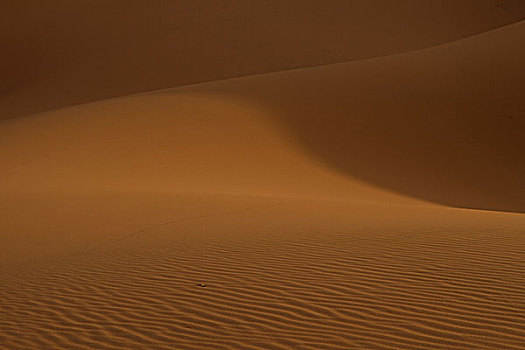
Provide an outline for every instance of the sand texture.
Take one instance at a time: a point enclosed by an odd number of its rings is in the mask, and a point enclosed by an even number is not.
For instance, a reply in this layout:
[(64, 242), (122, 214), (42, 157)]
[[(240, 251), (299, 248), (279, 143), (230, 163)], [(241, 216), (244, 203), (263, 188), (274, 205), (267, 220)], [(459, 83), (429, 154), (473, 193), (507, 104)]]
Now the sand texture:
[(3, 78), (0, 99), (0, 349), (525, 349), (525, 7), (522, 1), (230, 1), (49, 1), (47, 12), (40, 1), (26, 0), (7, 5), (0, 18)]

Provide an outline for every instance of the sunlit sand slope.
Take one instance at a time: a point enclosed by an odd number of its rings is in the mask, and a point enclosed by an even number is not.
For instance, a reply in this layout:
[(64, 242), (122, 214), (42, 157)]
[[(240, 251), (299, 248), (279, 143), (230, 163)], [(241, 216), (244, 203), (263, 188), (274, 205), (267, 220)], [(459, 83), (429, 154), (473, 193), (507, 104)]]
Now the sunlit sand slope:
[[(54, 255), (43, 258), (14, 256), (10, 261), (26, 261), (13, 267), (2, 263), (0, 298), (0, 343), (7, 349), (399, 349), (522, 349), (525, 336), (525, 280), (522, 272), (525, 265), (525, 219), (522, 215), (453, 209), (354, 203), (345, 201), (237, 196), (155, 196), (141, 195), (84, 197), (50, 197), (13, 200), (1, 213), (19, 224), (19, 232), (32, 239), (16, 251), (20, 256), (36, 248), (31, 246), (40, 236), (40, 248), (55, 246)], [(24, 232), (22, 220), (40, 222), (38, 230)], [(45, 219), (44, 215), (65, 218), (61, 220)], [(1, 244), (3, 253), (10, 245)]]
[(343, 64), (261, 75), (191, 86), (98, 102), (5, 121), (0, 129), (1, 188), (6, 191), (62, 192), (104, 190), (204, 192), (351, 198), (362, 200), (382, 200), (383, 194), (365, 183), (415, 198), (450, 206), (520, 212), (525, 211), (525, 157), (525, 111), (522, 103), (525, 92), (525, 46), (521, 44), (525, 33), (525, 21), (458, 42), (418, 52)]

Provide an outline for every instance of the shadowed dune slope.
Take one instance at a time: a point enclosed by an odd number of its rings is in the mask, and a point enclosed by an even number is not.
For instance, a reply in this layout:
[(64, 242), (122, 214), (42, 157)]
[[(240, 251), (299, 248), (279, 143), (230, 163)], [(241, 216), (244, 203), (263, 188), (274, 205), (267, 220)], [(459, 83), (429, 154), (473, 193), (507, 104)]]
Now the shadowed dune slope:
[[(389, 191), (451, 206), (521, 212), (525, 211), (524, 160), (523, 156), (525, 124), (522, 98), (525, 94), (525, 50), (521, 40), (525, 34), (525, 21), (458, 42), (418, 52), (337, 65), (276, 73), (184, 87), (88, 104), (2, 122), (0, 133), (2, 170), (0, 187), (6, 191), (58, 192), (111, 190), (205, 192), (350, 198), (361, 200), (382, 200), (386, 192), (373, 188), (378, 186)], [(399, 201), (411, 201), (406, 197), (388, 193)]]
[[(387, 189), (429, 201), (457, 207), (525, 212), (525, 106), (524, 102), (525, 90), (525, 21), (514, 25), (442, 46), (417, 52), (344, 64), (279, 73), (207, 85), (204, 89), (211, 92), (240, 95), (273, 110), (269, 115), (285, 126), (305, 149), (322, 161), (345, 174)], [(199, 85), (195, 90), (203, 91)]]
[(381, 0), (353, 1), (234, 1), (203, 0), (181, 1), (78, 1), (56, 0), (49, 1), (21, 0), (4, 3), (0, 12), (0, 119), (116, 96), (191, 83), (294, 68), (347, 61), (414, 50), (458, 39), (516, 22), (523, 18), (525, 7), (521, 0), (494, 0), (430, 1), (408, 0), (386, 1)]

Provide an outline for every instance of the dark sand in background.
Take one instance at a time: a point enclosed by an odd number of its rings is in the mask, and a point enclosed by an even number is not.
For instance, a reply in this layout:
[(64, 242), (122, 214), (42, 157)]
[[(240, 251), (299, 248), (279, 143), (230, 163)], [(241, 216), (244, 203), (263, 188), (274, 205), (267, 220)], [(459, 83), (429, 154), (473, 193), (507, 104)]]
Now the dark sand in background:
[(430, 0), (370, 0), (364, 1), (330, 0), (286, 0), (193, 0), (189, 1), (99, 0), (81, 1), (59, 0), (20, 0), (4, 2), (0, 14), (0, 64), (2, 76), (0, 83), (0, 119), (112, 97), (193, 83), (330, 63), (344, 62), (417, 50), (460, 39), (523, 20), (525, 14), (525, 3), (521, 0)]

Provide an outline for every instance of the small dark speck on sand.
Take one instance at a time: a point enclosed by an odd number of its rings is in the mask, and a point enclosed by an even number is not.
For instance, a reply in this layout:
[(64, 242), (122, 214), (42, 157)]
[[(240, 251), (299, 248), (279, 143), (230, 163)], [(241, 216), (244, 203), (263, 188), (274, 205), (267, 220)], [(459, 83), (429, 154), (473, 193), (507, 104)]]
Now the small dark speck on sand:
[(205, 287), (207, 286), (203, 283), (198, 283), (197, 286), (201, 287)]

